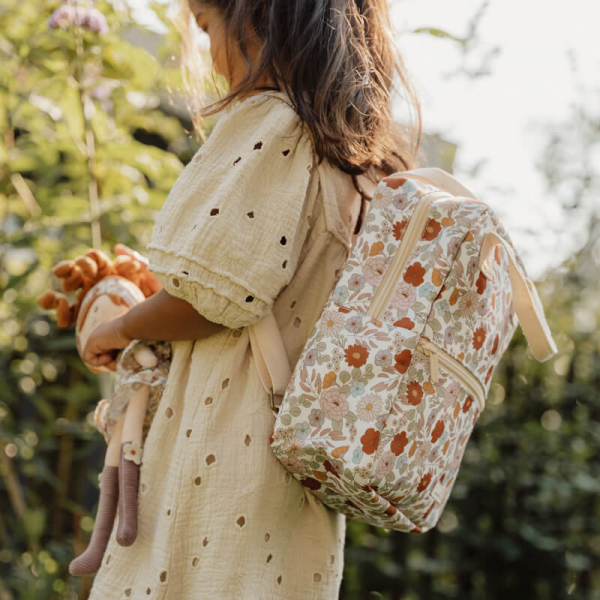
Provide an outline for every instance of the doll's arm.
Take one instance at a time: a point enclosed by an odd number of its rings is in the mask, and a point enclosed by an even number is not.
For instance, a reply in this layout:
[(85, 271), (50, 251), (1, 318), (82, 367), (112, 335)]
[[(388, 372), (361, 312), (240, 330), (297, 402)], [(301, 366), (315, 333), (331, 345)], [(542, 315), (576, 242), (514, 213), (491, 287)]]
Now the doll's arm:
[(133, 353), (136, 361), (144, 368), (154, 368), (158, 364), (158, 360), (152, 350), (146, 346), (144, 346), (137, 349)]

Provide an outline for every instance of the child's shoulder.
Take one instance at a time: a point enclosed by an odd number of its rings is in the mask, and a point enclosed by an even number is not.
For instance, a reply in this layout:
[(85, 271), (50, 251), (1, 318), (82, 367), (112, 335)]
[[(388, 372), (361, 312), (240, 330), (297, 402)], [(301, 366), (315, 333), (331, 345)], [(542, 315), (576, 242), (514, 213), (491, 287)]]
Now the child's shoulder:
[[(293, 107), (290, 99), (285, 93), (276, 91), (268, 91), (251, 96), (232, 107), (220, 118), (208, 139), (226, 136), (233, 141), (244, 137), (260, 135), (269, 138), (299, 137), (307, 133), (302, 121)], [(261, 150), (263, 146), (257, 146), (256, 150)], [(264, 144), (266, 140), (259, 140)]]

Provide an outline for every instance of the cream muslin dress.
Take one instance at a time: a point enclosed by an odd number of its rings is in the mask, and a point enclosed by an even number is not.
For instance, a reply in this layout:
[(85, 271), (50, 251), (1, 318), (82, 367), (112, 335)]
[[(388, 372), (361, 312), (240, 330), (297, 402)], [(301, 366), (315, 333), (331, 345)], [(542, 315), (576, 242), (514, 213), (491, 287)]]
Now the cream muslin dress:
[(248, 98), (220, 118), (211, 135), (179, 177), (158, 216), (149, 248), (150, 266), (170, 294), (189, 300), (206, 319), (226, 325), (225, 329), (201, 340), (172, 342), (172, 362), (165, 389), (146, 439), (140, 474), (138, 538), (130, 548), (116, 544), (116, 523), (90, 595), (91, 600), (143, 599), (196, 600), (333, 600), (338, 598), (343, 568), (346, 517), (327, 508), (293, 477), (273, 455), (268, 442), (275, 420), (254, 364), (247, 327), (272, 310), (281, 329), (291, 365), (295, 363), (343, 267), (355, 238), (353, 231), (362, 204), (349, 176), (325, 162), (318, 164), (306, 129), (281, 92), (264, 92)]

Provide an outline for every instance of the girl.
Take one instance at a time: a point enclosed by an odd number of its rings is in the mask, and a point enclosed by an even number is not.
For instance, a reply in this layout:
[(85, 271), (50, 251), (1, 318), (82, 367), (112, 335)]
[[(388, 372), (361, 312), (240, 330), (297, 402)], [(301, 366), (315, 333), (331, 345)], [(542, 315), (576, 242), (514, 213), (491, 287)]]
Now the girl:
[[(165, 390), (148, 434), (140, 475), (138, 537), (130, 548), (117, 545), (114, 528), (90, 596), (94, 600), (125, 597), (188, 600), (337, 599), (342, 578), (345, 517), (325, 507), (282, 467), (267, 443), (275, 422), (253, 361), (247, 329), (272, 310), (281, 330), (291, 364), (295, 363), (349, 254), (365, 215), (364, 202), (381, 176), (414, 167), (414, 153), (393, 131), (391, 116), (392, 79), (397, 74), (419, 114), (419, 104), (409, 84), (391, 38), (387, 0), (207, 0), (190, 0), (189, 8), (197, 25), (209, 34), (214, 68), (230, 80), (230, 93), (203, 114), (230, 108), (177, 180), (157, 219), (149, 248), (149, 267), (164, 287), (121, 317), (94, 330), (83, 352), (88, 364), (111, 365), (116, 351), (134, 338), (172, 341), (173, 358)], [(300, 443), (303, 431), (289, 430), (285, 433)], [(311, 418), (321, 418), (316, 408)]]

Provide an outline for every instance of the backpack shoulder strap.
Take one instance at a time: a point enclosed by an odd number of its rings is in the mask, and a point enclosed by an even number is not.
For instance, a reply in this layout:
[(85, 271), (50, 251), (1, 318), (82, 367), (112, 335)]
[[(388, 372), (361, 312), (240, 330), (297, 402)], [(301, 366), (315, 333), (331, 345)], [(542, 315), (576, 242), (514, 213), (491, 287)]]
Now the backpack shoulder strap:
[(557, 353), (557, 348), (553, 339), (544, 314), (544, 310), (536, 289), (531, 281), (522, 271), (517, 263), (514, 250), (506, 240), (494, 232), (487, 232), (481, 248), (479, 264), (483, 273), (488, 276), (487, 266), (486, 262), (491, 253), (497, 245), (501, 245), (506, 252), (509, 264), (509, 274), (516, 312), (524, 334), (531, 349), (536, 359), (543, 362), (547, 360)]
[(426, 168), (421, 168), (405, 171), (398, 174), (407, 174), (418, 179), (422, 179), (438, 187), (442, 190), (446, 191), (460, 197), (466, 197), (477, 200), (475, 194), (457, 179), (444, 170), (436, 167), (428, 167)]
[(248, 328), (252, 352), (262, 385), (270, 397), (271, 410), (276, 413), (292, 374), (291, 368), (281, 333), (272, 311), (269, 311), (265, 317)]

